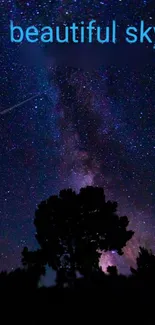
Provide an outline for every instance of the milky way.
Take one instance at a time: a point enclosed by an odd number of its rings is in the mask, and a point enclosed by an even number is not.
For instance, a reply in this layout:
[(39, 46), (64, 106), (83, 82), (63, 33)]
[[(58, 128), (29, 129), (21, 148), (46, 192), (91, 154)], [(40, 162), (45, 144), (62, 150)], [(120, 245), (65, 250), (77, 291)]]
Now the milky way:
[[(124, 257), (120, 257), (114, 252), (103, 254), (101, 263), (104, 271), (108, 265), (117, 264), (121, 272), (126, 273), (130, 265), (134, 267), (139, 245), (154, 249), (155, 224), (154, 211), (155, 203), (154, 198), (155, 134), (154, 130), (155, 108), (154, 82), (155, 78), (154, 59), (155, 53), (151, 46), (143, 46), (127, 47), (120, 41), (120, 45), (113, 48), (94, 45), (90, 46), (49, 45), (35, 44), (11, 44), (9, 37), (9, 20), (13, 19), (16, 24), (21, 24), (26, 27), (31, 25), (60, 24), (66, 22), (96, 19), (101, 22), (109, 22), (112, 18), (116, 18), (121, 31), (125, 20), (127, 24), (143, 18), (151, 23), (155, 22), (155, 17), (153, 1), (111, 1), (21, 1), (1, 1), (1, 44), (2, 54), (0, 59), (1, 77), (0, 112), (13, 107), (7, 114), (0, 116), (0, 130), (1, 146), (0, 150), (1, 182), (0, 239), (1, 269), (11, 269), (17, 267), (20, 263), (20, 254), (23, 246), (27, 246), (31, 249), (36, 247), (34, 236), (35, 230), (33, 224), (34, 212), (37, 204), (42, 200), (64, 188), (71, 187), (78, 191), (82, 186), (91, 185), (104, 186), (107, 199), (116, 200), (119, 205), (119, 213), (128, 215), (130, 222), (130, 229), (135, 230), (135, 235), (124, 250)], [(33, 98), (28, 103), (27, 98)]]

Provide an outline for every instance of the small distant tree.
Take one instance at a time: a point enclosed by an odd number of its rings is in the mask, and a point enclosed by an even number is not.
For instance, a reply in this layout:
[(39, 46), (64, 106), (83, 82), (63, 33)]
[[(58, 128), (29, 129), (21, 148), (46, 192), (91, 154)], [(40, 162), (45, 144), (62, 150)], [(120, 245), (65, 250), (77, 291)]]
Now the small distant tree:
[(119, 254), (123, 254), (122, 250), (126, 243), (133, 235), (133, 231), (126, 230), (129, 222), (127, 216), (119, 217), (117, 213), (117, 202), (106, 202), (103, 188), (93, 187), (89, 186), (81, 189), (79, 195), (70, 189), (60, 191), (58, 196), (52, 196), (48, 199), (40, 203), (36, 211), (34, 223), (36, 228), (36, 237), (41, 249), (37, 252), (31, 252), (25, 251), (24, 256), (24, 263), (28, 265), (34, 264), (39, 262), (43, 265), (47, 264), (53, 268), (57, 273), (57, 281), (64, 282), (66, 281), (70, 283), (76, 279), (77, 271), (86, 277), (92, 272), (99, 269), (99, 258), (102, 251), (112, 250), (116, 250)]
[(144, 277), (149, 280), (149, 279), (154, 278), (155, 274), (155, 257), (152, 252), (150, 249), (150, 251), (142, 247), (140, 247), (139, 256), (138, 254), (137, 261), (137, 269), (131, 268), (131, 270), (132, 274), (140, 276), (144, 278)]
[(117, 276), (118, 275), (118, 271), (116, 266), (108, 266), (107, 268), (107, 272), (108, 272), (110, 276)]

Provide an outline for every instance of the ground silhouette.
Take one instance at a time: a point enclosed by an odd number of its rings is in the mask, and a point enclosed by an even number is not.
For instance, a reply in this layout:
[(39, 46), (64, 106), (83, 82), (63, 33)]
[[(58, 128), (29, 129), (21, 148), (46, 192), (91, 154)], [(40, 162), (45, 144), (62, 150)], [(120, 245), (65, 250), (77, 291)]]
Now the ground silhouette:
[[(131, 268), (131, 275), (127, 277), (118, 273), (116, 266), (109, 266), (106, 275), (99, 267), (99, 257), (102, 250), (115, 250), (121, 255), (123, 248), (133, 235), (133, 231), (127, 230), (128, 222), (128, 217), (119, 217), (117, 213), (117, 203), (106, 201), (103, 189), (94, 187), (85, 187), (77, 194), (70, 189), (61, 191), (58, 196), (52, 196), (48, 199), (40, 203), (36, 211), (34, 222), (36, 229), (36, 235), (40, 248), (35, 251), (30, 251), (25, 247), (22, 253), (22, 259), (23, 267), (9, 273), (5, 272), (0, 273), (0, 289), (2, 300), (1, 319), (4, 313), (5, 322), (8, 323), (7, 317), (11, 317), (11, 322), (15, 319), (16, 324), (19, 317), (19, 323), (42, 324), (48, 321), (66, 322), (93, 322), (97, 323), (101, 321), (112, 324), (116, 323), (123, 324), (145, 324), (150, 325), (155, 324), (154, 308), (155, 304), (154, 294), (155, 290), (155, 257), (152, 252), (140, 246), (136, 269)], [(57, 273), (57, 280), (56, 285), (47, 288), (38, 286), (41, 275), (45, 274), (45, 265), (51, 266)], [(5, 308), (10, 311), (13, 306), (14, 314), (4, 312)], [(80, 277), (76, 275), (78, 270)]]

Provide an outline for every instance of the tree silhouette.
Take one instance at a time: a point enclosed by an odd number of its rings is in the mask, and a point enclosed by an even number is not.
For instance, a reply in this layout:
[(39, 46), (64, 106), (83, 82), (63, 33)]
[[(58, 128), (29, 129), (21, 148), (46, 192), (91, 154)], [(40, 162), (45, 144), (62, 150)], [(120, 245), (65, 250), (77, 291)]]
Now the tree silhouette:
[(81, 189), (79, 195), (70, 189), (60, 191), (58, 196), (52, 196), (48, 199), (40, 203), (36, 211), (34, 223), (36, 228), (36, 238), (41, 248), (36, 252), (29, 252), (26, 249), (23, 253), (24, 259), (24, 264), (31, 265), (39, 264), (43, 265), (47, 264), (57, 271), (57, 282), (62, 283), (67, 282), (72, 283), (76, 278), (77, 271), (86, 277), (94, 271), (99, 269), (99, 257), (102, 251), (112, 250), (116, 250), (119, 254), (123, 254), (122, 249), (133, 235), (133, 231), (127, 231), (128, 222), (127, 216), (119, 217), (117, 213), (117, 202), (106, 202), (103, 188), (89, 186)]
[(108, 271), (109, 275), (113, 276), (117, 276), (118, 275), (118, 271), (116, 266), (108, 266), (107, 269), (107, 273)]
[(131, 268), (131, 270), (132, 274), (136, 275), (140, 277), (144, 277), (148, 280), (154, 278), (155, 272), (155, 257), (150, 249), (150, 251), (142, 247), (140, 247), (139, 256), (138, 254), (137, 261), (137, 270), (136, 270), (133, 268)]
[(22, 263), (24, 267), (28, 270), (32, 269), (31, 270), (35, 269), (37, 274), (44, 275), (45, 273), (45, 266), (46, 262), (45, 257), (43, 251), (38, 249), (39, 250), (32, 252), (30, 250), (29, 252), (27, 247), (26, 246), (23, 250), (22, 255)]
[(35, 265), (35, 267), (26, 269), (18, 268), (13, 271), (12, 271), (9, 273), (5, 272), (1, 272), (0, 275), (0, 290), (2, 291), (13, 290), (26, 292), (24, 291), (28, 290), (32, 290), (30, 291), (37, 289), (40, 276), (40, 272), (38, 272), (38, 270)]

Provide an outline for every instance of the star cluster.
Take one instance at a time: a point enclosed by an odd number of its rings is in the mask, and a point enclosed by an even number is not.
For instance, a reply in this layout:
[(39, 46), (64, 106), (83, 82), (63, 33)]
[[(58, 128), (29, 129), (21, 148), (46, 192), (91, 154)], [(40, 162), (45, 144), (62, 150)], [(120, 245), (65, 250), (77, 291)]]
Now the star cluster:
[(155, 113), (154, 108), (155, 104), (154, 85), (155, 76), (154, 61), (154, 50), (149, 46), (124, 47), (121, 41), (117, 48), (89, 46), (84, 45), (75, 47), (35, 44), (12, 44), (9, 39), (9, 20), (13, 19), (17, 24), (21, 24), (26, 27), (31, 24), (36, 26), (67, 23), (74, 21), (87, 21), (91, 19), (107, 23), (113, 18), (117, 18), (119, 29), (123, 30), (124, 20), (126, 24), (144, 19), (155, 23), (155, 15), (153, 1), (80, 1), (76, 0), (70, 1), (11, 0), (7, 1), (1, 0), (1, 56), (0, 60), (1, 82), (0, 107), (1, 111), (20, 103), (36, 95), (35, 98), (16, 108), (9, 113), (0, 117), (0, 132), (1, 146), (0, 151), (1, 179), (0, 240), (1, 270), (14, 268), (20, 264), (20, 254), (23, 246), (27, 246), (34, 249), (37, 244), (34, 238), (33, 216), (37, 204), (42, 200), (64, 188), (71, 187), (78, 191), (82, 186), (91, 185), (104, 186), (107, 199), (116, 200), (119, 204), (119, 213), (128, 215), (130, 222), (130, 228), (135, 230), (135, 235), (124, 250), (124, 257), (119, 257), (114, 251), (102, 256), (101, 263), (104, 270), (108, 265), (117, 264), (121, 272), (126, 273), (130, 266), (135, 266), (135, 261), (139, 245), (155, 250), (154, 239), (155, 234), (154, 201), (155, 185), (154, 175), (155, 159), (155, 133), (154, 129)]

